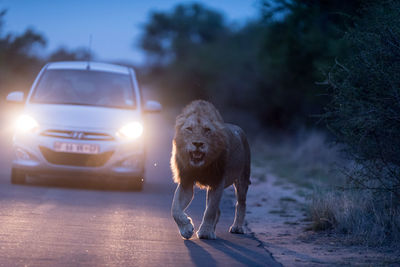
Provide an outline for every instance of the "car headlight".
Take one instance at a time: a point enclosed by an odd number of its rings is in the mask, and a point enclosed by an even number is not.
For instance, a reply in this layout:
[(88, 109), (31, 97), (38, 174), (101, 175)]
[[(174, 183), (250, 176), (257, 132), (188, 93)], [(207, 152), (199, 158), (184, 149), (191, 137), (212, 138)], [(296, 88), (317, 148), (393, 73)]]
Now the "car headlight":
[(24, 133), (33, 131), (38, 128), (39, 125), (35, 119), (28, 115), (22, 115), (18, 117), (15, 123), (15, 127), (16, 131), (20, 133)]
[(117, 133), (119, 136), (130, 139), (134, 139), (138, 138), (142, 135), (143, 131), (143, 125), (139, 122), (132, 122), (123, 126)]

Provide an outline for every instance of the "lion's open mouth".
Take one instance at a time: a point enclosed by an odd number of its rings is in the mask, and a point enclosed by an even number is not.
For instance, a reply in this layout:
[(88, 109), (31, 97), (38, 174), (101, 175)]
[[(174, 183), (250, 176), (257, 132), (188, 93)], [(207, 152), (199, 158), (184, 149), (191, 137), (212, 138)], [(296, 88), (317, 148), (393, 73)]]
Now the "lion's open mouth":
[(200, 151), (192, 151), (194, 152), (190, 152), (190, 159), (192, 162), (193, 163), (197, 165), (198, 164), (202, 162), (203, 162), (205, 155), (206, 154)]

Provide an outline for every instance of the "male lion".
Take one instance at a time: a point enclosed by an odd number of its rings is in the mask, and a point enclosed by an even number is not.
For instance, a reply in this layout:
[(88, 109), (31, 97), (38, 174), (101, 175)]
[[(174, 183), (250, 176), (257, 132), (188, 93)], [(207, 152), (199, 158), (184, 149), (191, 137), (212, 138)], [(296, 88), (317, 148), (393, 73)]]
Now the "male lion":
[(193, 235), (194, 227), (191, 218), (184, 212), (193, 198), (193, 188), (195, 184), (202, 188), (207, 188), (206, 208), (201, 225), (197, 233), (198, 238), (207, 239), (216, 239), (215, 228), (220, 216), (219, 204), (225, 187), (234, 184), (237, 199), (234, 222), (230, 229), (231, 233), (244, 234), (243, 226), (246, 206), (246, 196), (250, 179), (250, 149), (245, 135), (241, 128), (235, 125), (224, 123), (222, 118), (218, 111), (211, 103), (201, 100), (197, 100), (190, 103), (176, 119), (175, 131), (171, 160), (171, 167), (175, 181), (178, 185), (174, 197), (171, 210), (172, 215), (179, 228), (182, 238), (189, 239)]

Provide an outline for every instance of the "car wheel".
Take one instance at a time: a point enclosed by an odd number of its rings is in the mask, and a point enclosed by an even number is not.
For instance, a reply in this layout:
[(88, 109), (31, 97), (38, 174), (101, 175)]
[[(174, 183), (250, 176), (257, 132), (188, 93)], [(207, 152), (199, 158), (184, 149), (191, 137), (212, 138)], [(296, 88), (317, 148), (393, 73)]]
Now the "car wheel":
[(22, 171), (18, 169), (13, 168), (11, 174), (11, 183), (14, 184), (25, 184), (26, 180), (26, 174)]

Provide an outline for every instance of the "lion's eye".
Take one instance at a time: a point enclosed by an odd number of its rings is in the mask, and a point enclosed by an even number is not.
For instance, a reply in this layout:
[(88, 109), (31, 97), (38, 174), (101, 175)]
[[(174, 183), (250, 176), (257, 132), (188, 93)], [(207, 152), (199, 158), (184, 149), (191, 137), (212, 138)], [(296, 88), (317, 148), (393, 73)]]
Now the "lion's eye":
[(211, 129), (207, 127), (205, 127), (204, 130), (205, 133), (207, 134), (211, 132)]
[(192, 132), (193, 131), (192, 127), (186, 127), (185, 130), (189, 132)]

